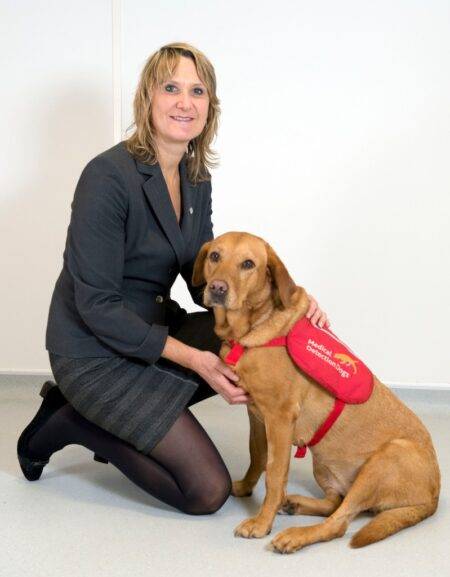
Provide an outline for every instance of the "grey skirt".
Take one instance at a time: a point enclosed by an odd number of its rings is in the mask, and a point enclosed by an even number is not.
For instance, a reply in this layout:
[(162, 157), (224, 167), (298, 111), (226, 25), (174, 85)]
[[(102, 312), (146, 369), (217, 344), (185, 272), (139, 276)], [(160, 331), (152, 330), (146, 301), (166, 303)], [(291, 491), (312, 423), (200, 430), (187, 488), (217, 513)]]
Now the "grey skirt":
[[(136, 358), (119, 356), (115, 357), (75, 358), (63, 357), (49, 351), (50, 364), (55, 380), (66, 399), (82, 416), (130, 444), (143, 453), (148, 453), (164, 436), (184, 409), (199, 387), (208, 388), (209, 392), (205, 393), (198, 398), (206, 398), (215, 393), (203, 379), (194, 372), (161, 357), (154, 365)], [(189, 345), (202, 350), (210, 350), (218, 355), (220, 348), (220, 341), (213, 331), (214, 317), (210, 311), (187, 314), (182, 325), (175, 330), (169, 329), (169, 334)]]

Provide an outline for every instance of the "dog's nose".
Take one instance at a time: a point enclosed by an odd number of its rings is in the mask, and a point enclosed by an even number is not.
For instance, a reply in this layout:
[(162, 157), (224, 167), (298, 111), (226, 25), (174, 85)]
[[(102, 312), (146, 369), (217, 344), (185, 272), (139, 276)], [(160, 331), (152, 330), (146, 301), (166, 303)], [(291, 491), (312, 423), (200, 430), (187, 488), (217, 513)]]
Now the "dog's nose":
[(209, 289), (212, 295), (219, 297), (224, 297), (228, 290), (228, 286), (226, 282), (221, 280), (214, 280), (210, 285)]

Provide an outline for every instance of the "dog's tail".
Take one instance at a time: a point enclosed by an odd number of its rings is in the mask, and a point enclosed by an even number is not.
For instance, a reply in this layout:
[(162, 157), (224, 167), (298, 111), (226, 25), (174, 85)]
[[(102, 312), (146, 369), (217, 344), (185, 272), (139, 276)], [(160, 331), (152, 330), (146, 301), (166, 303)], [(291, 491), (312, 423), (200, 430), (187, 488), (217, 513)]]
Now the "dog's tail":
[(355, 548), (362, 547), (381, 540), (407, 527), (412, 526), (434, 513), (437, 507), (430, 504), (422, 505), (404, 507), (387, 510), (380, 513), (372, 520), (358, 531), (351, 539), (350, 545)]

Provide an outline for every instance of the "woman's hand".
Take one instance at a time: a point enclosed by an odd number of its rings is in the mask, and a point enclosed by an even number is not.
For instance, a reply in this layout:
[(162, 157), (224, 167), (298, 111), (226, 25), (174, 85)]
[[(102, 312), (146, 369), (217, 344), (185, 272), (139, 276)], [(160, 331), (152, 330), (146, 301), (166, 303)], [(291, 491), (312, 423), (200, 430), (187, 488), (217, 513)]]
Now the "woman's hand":
[(238, 375), (225, 363), (215, 354), (209, 351), (204, 351), (198, 350), (192, 359), (191, 368), (197, 373), (219, 394), (231, 405), (247, 403), (251, 402), (251, 397), (241, 388), (236, 384), (239, 379)]
[(326, 313), (322, 311), (319, 307), (317, 302), (312, 295), (307, 294), (310, 300), (310, 306), (305, 316), (312, 321), (310, 322), (314, 325), (318, 324), (321, 328), (324, 326), (329, 329), (330, 323), (326, 314)]

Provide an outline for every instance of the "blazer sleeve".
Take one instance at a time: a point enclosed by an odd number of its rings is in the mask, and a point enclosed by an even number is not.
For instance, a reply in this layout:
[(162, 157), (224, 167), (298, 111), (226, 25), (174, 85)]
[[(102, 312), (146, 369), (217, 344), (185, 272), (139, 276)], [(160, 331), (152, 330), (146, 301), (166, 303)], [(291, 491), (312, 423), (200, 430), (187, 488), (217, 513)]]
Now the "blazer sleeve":
[(192, 277), (194, 265), (198, 252), (204, 243), (213, 239), (214, 237), (213, 231), (212, 210), (211, 181), (207, 181), (206, 185), (207, 189), (205, 204), (206, 204), (206, 212), (203, 218), (203, 225), (201, 231), (200, 238), (198, 246), (198, 250), (194, 257), (184, 265), (180, 272), (186, 283), (188, 289), (194, 302), (201, 307), (207, 310), (211, 310), (211, 307), (208, 307), (203, 304), (203, 293), (206, 283), (195, 288), (192, 284)]
[(73, 278), (75, 304), (80, 316), (96, 337), (121, 354), (142, 359), (152, 364), (160, 357), (168, 336), (168, 326), (147, 323), (137, 314), (124, 306), (122, 288), (124, 264), (126, 224), (128, 205), (128, 195), (124, 185), (111, 162), (104, 159), (95, 158), (86, 165), (78, 182), (73, 199), (67, 250), (67, 266)]

